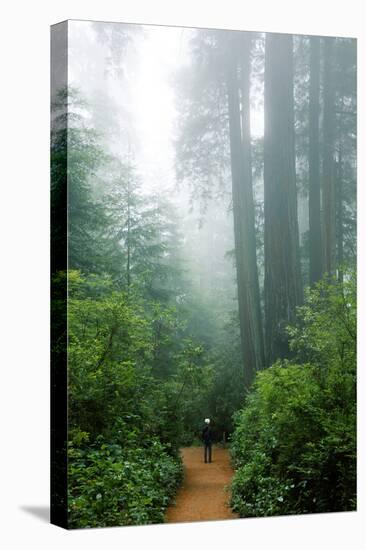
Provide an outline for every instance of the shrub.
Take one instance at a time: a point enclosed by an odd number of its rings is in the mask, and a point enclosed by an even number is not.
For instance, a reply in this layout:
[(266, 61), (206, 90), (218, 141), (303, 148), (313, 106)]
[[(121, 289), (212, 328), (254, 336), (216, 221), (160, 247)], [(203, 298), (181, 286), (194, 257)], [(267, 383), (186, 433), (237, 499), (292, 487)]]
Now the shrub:
[(120, 445), (103, 443), (99, 446), (87, 447), (83, 449), (70, 446), (69, 453), (69, 507), (70, 527), (78, 528), (159, 523), (164, 520), (164, 512), (182, 479), (182, 464), (180, 459), (169, 455), (159, 441), (153, 440), (138, 448), (123, 449)]
[[(296, 354), (292, 360), (280, 361), (268, 369), (258, 373), (244, 408), (235, 415), (235, 427), (230, 450), (236, 470), (232, 485), (232, 508), (242, 516), (260, 516), (284, 514), (353, 510), (356, 504), (356, 410), (355, 399), (356, 383), (355, 322), (355, 280), (350, 274), (344, 285), (322, 281), (315, 290), (309, 291), (306, 303), (299, 311), (298, 325), (289, 329), (291, 347)], [(299, 363), (302, 358), (310, 362)]]

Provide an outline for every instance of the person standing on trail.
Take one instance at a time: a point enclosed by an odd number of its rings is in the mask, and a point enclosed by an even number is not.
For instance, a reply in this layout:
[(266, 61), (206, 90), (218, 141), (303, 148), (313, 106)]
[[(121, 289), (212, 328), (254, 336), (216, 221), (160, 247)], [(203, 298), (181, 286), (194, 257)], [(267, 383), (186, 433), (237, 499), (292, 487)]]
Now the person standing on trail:
[(210, 425), (210, 419), (206, 417), (205, 422), (205, 426), (202, 431), (202, 438), (204, 445), (204, 462), (207, 463), (207, 462), (211, 463), (212, 461), (212, 433)]

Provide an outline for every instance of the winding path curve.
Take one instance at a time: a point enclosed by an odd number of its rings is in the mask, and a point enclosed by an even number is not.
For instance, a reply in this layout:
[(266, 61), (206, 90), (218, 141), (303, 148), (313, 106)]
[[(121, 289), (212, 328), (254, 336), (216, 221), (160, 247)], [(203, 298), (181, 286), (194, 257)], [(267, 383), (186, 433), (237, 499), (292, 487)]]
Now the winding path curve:
[(175, 503), (168, 507), (165, 520), (168, 523), (231, 519), (237, 518), (239, 516), (232, 512), (228, 504), (230, 496), (229, 491), (225, 489), (229, 484), (233, 475), (228, 450), (214, 447), (212, 451), (212, 463), (205, 464), (203, 460), (203, 449), (199, 447), (190, 447), (181, 449), (184, 466), (184, 478), (182, 486), (178, 492)]

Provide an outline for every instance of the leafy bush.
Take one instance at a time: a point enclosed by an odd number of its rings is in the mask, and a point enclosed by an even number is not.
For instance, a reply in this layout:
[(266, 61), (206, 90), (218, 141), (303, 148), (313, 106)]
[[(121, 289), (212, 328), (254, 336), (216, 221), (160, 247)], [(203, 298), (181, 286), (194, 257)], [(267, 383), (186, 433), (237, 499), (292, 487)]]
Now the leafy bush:
[[(283, 514), (354, 510), (356, 503), (356, 409), (355, 402), (356, 380), (356, 312), (355, 303), (356, 293), (355, 280), (352, 274), (347, 274), (344, 284), (322, 281), (315, 290), (309, 291), (305, 305), (299, 309), (298, 325), (289, 329), (290, 341), (294, 356), (293, 360), (278, 362), (258, 375), (244, 407), (235, 417), (236, 428), (232, 440), (231, 451), (236, 470), (232, 485), (232, 508), (242, 516), (262, 516)], [(308, 361), (300, 364), (301, 359)]]
[(182, 479), (182, 465), (180, 459), (171, 457), (157, 440), (150, 440), (147, 446), (125, 449), (121, 445), (104, 443), (83, 449), (70, 444), (69, 453), (69, 503), (70, 527), (98, 527), (118, 525), (128, 525), (158, 523), (163, 521), (165, 509), (174, 494)]
[[(169, 357), (172, 373), (164, 379), (156, 374), (160, 362), (168, 360), (164, 347), (172, 345), (165, 325), (174, 324), (174, 308), (155, 307), (131, 288), (129, 293), (114, 289), (108, 276), (83, 275), (78, 271), (68, 271), (69, 290), (68, 311), (69, 315), (68, 346), (69, 481), (69, 525), (74, 528), (113, 525), (154, 523), (163, 521), (166, 507), (182, 479), (182, 466), (178, 451), (181, 438), (182, 410), (186, 395), (199, 385), (206, 367), (201, 357), (204, 350), (189, 339), (181, 340)], [(157, 330), (157, 321), (166, 328)]]

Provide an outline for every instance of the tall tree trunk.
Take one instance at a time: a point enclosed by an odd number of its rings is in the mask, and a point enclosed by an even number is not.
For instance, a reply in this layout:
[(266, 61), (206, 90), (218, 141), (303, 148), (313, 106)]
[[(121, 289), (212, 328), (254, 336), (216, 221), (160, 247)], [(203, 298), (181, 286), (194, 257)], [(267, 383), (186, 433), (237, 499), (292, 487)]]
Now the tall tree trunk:
[[(247, 135), (243, 143), (242, 139), (238, 73), (238, 43), (235, 37), (229, 51), (227, 69), (227, 83), (229, 118), (233, 210), (237, 281), (240, 328), (243, 361), (244, 367), (244, 380), (246, 388), (250, 388), (255, 372), (263, 366), (263, 356), (261, 352), (261, 327), (258, 322), (257, 311), (253, 298), (256, 285), (253, 279), (253, 271), (257, 269), (255, 253), (253, 259), (253, 249), (255, 252), (255, 239), (253, 201), (251, 185), (250, 162), (250, 139)], [(250, 195), (252, 199), (250, 205)]]
[(323, 38), (324, 67), (323, 74), (323, 99), (324, 103), (323, 124), (323, 191), (322, 195), (323, 199), (323, 228), (324, 250), (324, 269), (327, 274), (331, 275), (335, 273), (336, 253), (336, 210), (335, 206), (334, 147), (334, 126), (335, 124), (334, 99), (333, 56), (334, 38)]
[(267, 360), (269, 364), (288, 353), (288, 339), (285, 327), (294, 320), (296, 308), (302, 301), (302, 286), (300, 266), (296, 179), (295, 165), (294, 127), (293, 82), (293, 49), (292, 36), (267, 33), (266, 38), (265, 67), (265, 92), (264, 96), (265, 120), (264, 153), (264, 240), (265, 266), (265, 335)]
[(243, 33), (239, 44), (240, 50), (239, 54), (240, 82), (241, 110), (241, 124), (243, 167), (244, 172), (242, 181), (243, 191), (245, 197), (246, 209), (245, 217), (246, 221), (245, 235), (246, 263), (248, 274), (248, 292), (253, 328), (253, 338), (256, 356), (256, 368), (263, 368), (265, 360), (263, 334), (262, 313), (261, 309), (256, 244), (255, 216), (252, 177), (251, 146), (250, 103), (250, 81), (251, 37), (251, 33)]
[(309, 110), (309, 217), (309, 273), (310, 285), (316, 283), (322, 276), (322, 269), (323, 265), (322, 256), (321, 227), (320, 200), (320, 177), (319, 154), (319, 114), (320, 108), (319, 99), (320, 77), (320, 38), (316, 37), (310, 37), (310, 87)]

